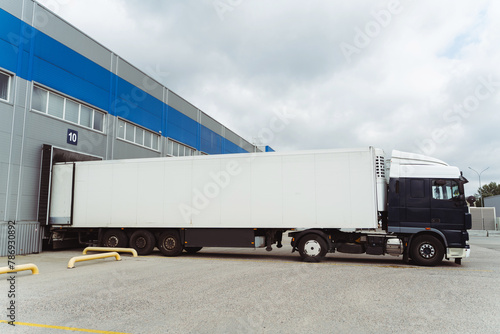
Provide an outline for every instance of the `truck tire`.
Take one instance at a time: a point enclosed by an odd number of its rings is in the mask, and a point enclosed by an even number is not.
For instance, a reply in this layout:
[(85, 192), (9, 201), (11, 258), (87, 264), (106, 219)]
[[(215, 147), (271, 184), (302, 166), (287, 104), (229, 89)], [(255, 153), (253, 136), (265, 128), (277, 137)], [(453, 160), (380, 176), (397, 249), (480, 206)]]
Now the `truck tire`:
[(113, 229), (109, 230), (106, 230), (103, 235), (102, 240), (102, 246), (106, 247), (123, 248), (127, 247), (128, 245), (128, 238), (126, 234), (123, 230)]
[(203, 248), (201, 247), (185, 247), (184, 250), (189, 254), (194, 254), (201, 250)]
[(300, 254), (304, 261), (309, 262), (319, 262), (326, 255), (327, 251), (327, 243), (321, 236), (314, 234), (307, 234), (300, 239), (298, 247)]
[(438, 265), (442, 261), (444, 254), (444, 247), (440, 240), (433, 236), (429, 235), (422, 235), (417, 237), (412, 241), (410, 250), (411, 256), (413, 260), (416, 264), (424, 266), (433, 266)]
[(153, 250), (155, 246), (155, 238), (152, 232), (142, 229), (143, 230), (138, 230), (133, 233), (130, 238), (130, 243), (129, 241), (130, 246), (136, 250), (139, 255), (150, 255)]
[(180, 238), (177, 232), (172, 232), (168, 231), (161, 234), (158, 239), (158, 245), (157, 245), (159, 249), (163, 255), (171, 257), (180, 255), (183, 249)]

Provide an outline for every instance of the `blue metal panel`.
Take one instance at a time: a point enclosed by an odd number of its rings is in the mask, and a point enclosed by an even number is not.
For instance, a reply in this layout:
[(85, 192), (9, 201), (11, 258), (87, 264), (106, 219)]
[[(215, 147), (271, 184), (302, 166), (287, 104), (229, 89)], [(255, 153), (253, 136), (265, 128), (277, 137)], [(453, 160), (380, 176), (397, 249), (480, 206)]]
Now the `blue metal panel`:
[(24, 50), (19, 54), (18, 61), (18, 65), (16, 71), (15, 71), (19, 77), (23, 78), (29, 78), (29, 70), (28, 65), (29, 67), (30, 53), (25, 50)]
[(16, 72), (17, 68), (17, 63), (18, 61), (17, 56), (19, 51), (18, 47), (15, 46), (7, 42), (0, 38), (0, 66), (12, 72)]
[(109, 82), (110, 72), (81, 55), (44, 34), (38, 31), (35, 35), (33, 71), (33, 80), (41, 83), (76, 98), (87, 102), (109, 112)]
[(265, 152), (274, 152), (276, 151), (269, 146), (265, 146)]
[(12, 15), (1, 9), (0, 10), (0, 58), (1, 62), (0, 65), (6, 69), (13, 72), (17, 72), (17, 68), (19, 52), (19, 45), (23, 40), (20, 35), (21, 29), (21, 21)]
[(27, 31), (27, 25), (23, 22), (22, 21), (21, 26), (20, 35), (22, 36), (20, 39), (18, 45), (18, 57), (17, 62), (16, 73), (19, 73), (20, 76), (25, 77), (26, 77), (28, 73), (26, 68), (28, 63), (27, 61), (30, 57), (26, 57), (25, 50), (29, 46), (30, 42), (29, 38), (25, 39), (23, 35), (22, 37), (23, 32)]
[(87, 102), (97, 107), (107, 111), (109, 110), (109, 93), (107, 90), (100, 88), (85, 80), (68, 72), (53, 64), (47, 62), (35, 56), (33, 66), (33, 80), (55, 89), (66, 94)]
[(139, 107), (145, 110), (156, 111), (154, 116), (161, 117), (162, 105), (162, 101), (161, 101), (123, 79), (118, 76), (117, 90), (118, 96)]
[(222, 143), (223, 137), (202, 125), (201, 126), (201, 151), (205, 152), (209, 154), (223, 154)]
[(247, 151), (235, 144), (229, 140), (223, 138), (224, 146), (224, 154), (239, 153), (247, 153)]
[(18, 46), (20, 39), (18, 34), (21, 30), (21, 23), (22, 21), (17, 18), (4, 10), (0, 8), (0, 20), (1, 24), (0, 35), (0, 39), (2, 39)]
[(162, 129), (162, 122), (163, 102), (148, 94), (142, 90), (123, 79), (118, 76), (117, 83), (117, 100), (116, 109), (113, 114), (120, 117), (127, 119), (135, 123), (159, 133)]
[(110, 107), (108, 111), (110, 114), (116, 116), (118, 111), (119, 103), (120, 102), (118, 99), (117, 88), (116, 90), (118, 80), (118, 76), (117, 76), (113, 74), (110, 76), (110, 80), (109, 85), (110, 85), (109, 98), (109, 105)]
[(175, 109), (167, 105), (168, 113), (167, 128), (164, 134), (169, 137), (193, 147), (200, 150), (198, 143), (199, 134), (198, 133), (198, 123)]
[(107, 70), (87, 58), (41, 32), (37, 31), (35, 34), (35, 56), (40, 58), (47, 62), (55, 65), (63, 70), (68, 72), (104, 90), (108, 90), (109, 88), (108, 84), (111, 73)]

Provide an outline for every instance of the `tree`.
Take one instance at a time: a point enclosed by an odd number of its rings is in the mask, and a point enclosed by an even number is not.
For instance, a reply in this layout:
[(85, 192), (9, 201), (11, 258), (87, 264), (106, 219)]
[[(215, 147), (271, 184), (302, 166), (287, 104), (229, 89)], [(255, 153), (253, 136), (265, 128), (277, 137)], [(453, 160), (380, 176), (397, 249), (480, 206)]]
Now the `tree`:
[(484, 185), (480, 188), (478, 188), (478, 193), (474, 195), (476, 198), (475, 206), (478, 207), (482, 207), (481, 196), (484, 198), (497, 195), (500, 195), (500, 185), (495, 182), (491, 182), (488, 184)]

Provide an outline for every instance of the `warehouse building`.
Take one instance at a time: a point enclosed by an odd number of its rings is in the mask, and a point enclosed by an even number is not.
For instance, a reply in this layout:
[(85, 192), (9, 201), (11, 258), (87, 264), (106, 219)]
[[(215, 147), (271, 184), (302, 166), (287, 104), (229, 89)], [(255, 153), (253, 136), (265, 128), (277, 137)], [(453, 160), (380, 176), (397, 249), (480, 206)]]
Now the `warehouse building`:
[(17, 255), (41, 251), (41, 237), (47, 221), (47, 204), (43, 200), (50, 191), (50, 174), (52, 163), (68, 161), (182, 156), (272, 151), (269, 147), (262, 148), (253, 145), (178, 95), (33, 0), (0, 0), (0, 256), (6, 256), (9, 221), (16, 221), (16, 247)]
[(484, 197), (483, 202), (484, 200), (484, 206), (487, 207), (494, 207), (496, 210), (497, 214), (500, 214), (500, 195), (496, 195), (494, 196)]
[(497, 195), (488, 197), (483, 198), (485, 207), (487, 207), (494, 208), (495, 212), (495, 219), (496, 221), (495, 230), (500, 230), (500, 195)]

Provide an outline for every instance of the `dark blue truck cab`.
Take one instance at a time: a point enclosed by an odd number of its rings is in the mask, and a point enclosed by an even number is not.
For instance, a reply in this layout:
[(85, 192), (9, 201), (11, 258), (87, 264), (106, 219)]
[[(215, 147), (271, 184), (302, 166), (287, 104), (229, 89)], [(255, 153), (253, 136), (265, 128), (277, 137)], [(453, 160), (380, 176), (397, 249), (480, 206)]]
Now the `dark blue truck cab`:
[(392, 157), (388, 192), (387, 225), (387, 232), (392, 233), (406, 240), (406, 255), (418, 264), (425, 265), (434, 265), (440, 262), (444, 256), (448, 259), (455, 259), (455, 262), (460, 263), (461, 259), (469, 256), (470, 250), (468, 243), (469, 238), (467, 230), (471, 228), (471, 220), (464, 192), (464, 184), (468, 182), (457, 168), (436, 159), (399, 152), (395, 152)]

